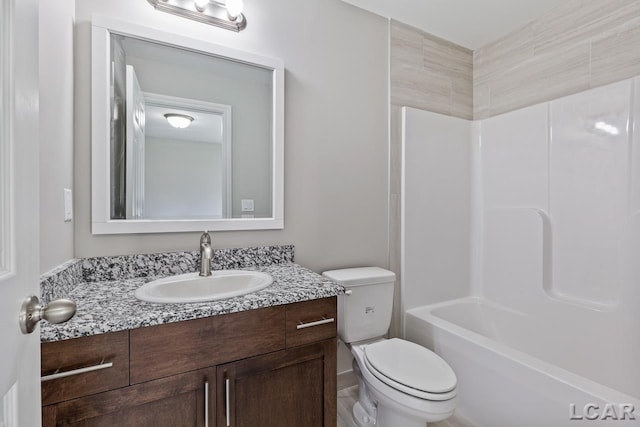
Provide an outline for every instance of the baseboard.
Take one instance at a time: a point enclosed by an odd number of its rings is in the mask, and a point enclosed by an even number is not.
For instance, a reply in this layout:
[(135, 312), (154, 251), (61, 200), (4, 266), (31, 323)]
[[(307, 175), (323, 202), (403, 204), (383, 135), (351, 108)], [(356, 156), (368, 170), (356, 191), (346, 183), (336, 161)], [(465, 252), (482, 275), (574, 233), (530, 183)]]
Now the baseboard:
[(358, 384), (357, 379), (355, 375), (352, 370), (348, 370), (337, 375), (337, 389), (342, 390), (353, 386)]

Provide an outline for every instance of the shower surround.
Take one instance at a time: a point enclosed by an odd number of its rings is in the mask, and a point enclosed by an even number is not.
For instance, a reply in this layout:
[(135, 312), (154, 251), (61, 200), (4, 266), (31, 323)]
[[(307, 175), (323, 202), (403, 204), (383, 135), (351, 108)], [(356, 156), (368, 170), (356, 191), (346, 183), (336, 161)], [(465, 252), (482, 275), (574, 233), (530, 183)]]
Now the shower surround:
[[(403, 110), (402, 299), (405, 337), (433, 349), (452, 365), (459, 378), (460, 414), (479, 426), (600, 425), (624, 419), (623, 425), (640, 425), (640, 340), (640, 160), (640, 78), (635, 78), (475, 122), (407, 108)], [(597, 422), (587, 420), (597, 415)]]

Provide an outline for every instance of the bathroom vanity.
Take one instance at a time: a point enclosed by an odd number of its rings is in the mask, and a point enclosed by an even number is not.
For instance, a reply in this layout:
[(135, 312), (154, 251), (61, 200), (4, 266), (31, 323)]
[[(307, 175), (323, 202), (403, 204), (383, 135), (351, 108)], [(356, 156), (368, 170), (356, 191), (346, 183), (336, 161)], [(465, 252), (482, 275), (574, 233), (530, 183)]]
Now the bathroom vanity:
[[(78, 304), (78, 315), (68, 323), (59, 325), (42, 324), (42, 398), (44, 427), (63, 425), (92, 426), (286, 426), (336, 426), (336, 295), (343, 293), (345, 289), (293, 263), (285, 263), (252, 268), (269, 273), (275, 281), (270, 287), (260, 292), (226, 300), (195, 304), (151, 304), (134, 299), (132, 290), (149, 281), (150, 277), (128, 278), (106, 277), (85, 267), (84, 278), (99, 280), (79, 285), (71, 293)], [(114, 265), (113, 261), (104, 261), (103, 265)], [(127, 267), (120, 265), (119, 271), (127, 271)]]
[(42, 383), (43, 413), (43, 426), (71, 425), (190, 426), (334, 426), (336, 417), (336, 322), (305, 327), (318, 320), (336, 318), (336, 297), (169, 324), (42, 344), (42, 376), (56, 371), (67, 372), (85, 368), (110, 367), (48, 381)]

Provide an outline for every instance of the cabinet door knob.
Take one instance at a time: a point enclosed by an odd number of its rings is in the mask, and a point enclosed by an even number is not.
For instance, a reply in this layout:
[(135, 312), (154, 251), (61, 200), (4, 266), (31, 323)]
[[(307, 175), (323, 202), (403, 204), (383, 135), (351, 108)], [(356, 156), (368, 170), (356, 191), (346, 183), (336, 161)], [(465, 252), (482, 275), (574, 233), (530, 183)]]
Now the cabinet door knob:
[(29, 334), (33, 332), (38, 322), (43, 319), (55, 324), (64, 323), (73, 317), (76, 312), (76, 306), (75, 302), (69, 299), (61, 299), (55, 300), (46, 305), (41, 305), (37, 296), (29, 296), (23, 303), (20, 311), (19, 320), (20, 329), (23, 334)]

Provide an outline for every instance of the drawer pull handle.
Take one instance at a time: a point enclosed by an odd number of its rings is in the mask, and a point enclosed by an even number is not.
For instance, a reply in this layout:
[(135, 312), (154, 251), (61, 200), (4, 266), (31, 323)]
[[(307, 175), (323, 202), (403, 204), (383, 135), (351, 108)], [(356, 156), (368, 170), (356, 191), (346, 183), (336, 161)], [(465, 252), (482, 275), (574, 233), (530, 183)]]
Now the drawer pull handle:
[(205, 427), (209, 427), (209, 382), (205, 381), (204, 385), (204, 389), (205, 409)]
[(325, 324), (334, 323), (336, 319), (332, 318), (322, 318), (324, 319), (316, 321), (307, 323), (299, 322), (300, 323), (296, 326), (297, 330), (308, 328)]
[(226, 426), (229, 427), (230, 425), (230, 380), (227, 378), (225, 381), (225, 399), (226, 421)]
[(41, 382), (51, 381), (56, 379), (68, 377), (85, 373), (111, 368), (114, 364), (111, 362), (105, 364), (103, 359), (100, 364), (94, 366), (82, 368), (64, 372), (59, 372), (41, 377)]

